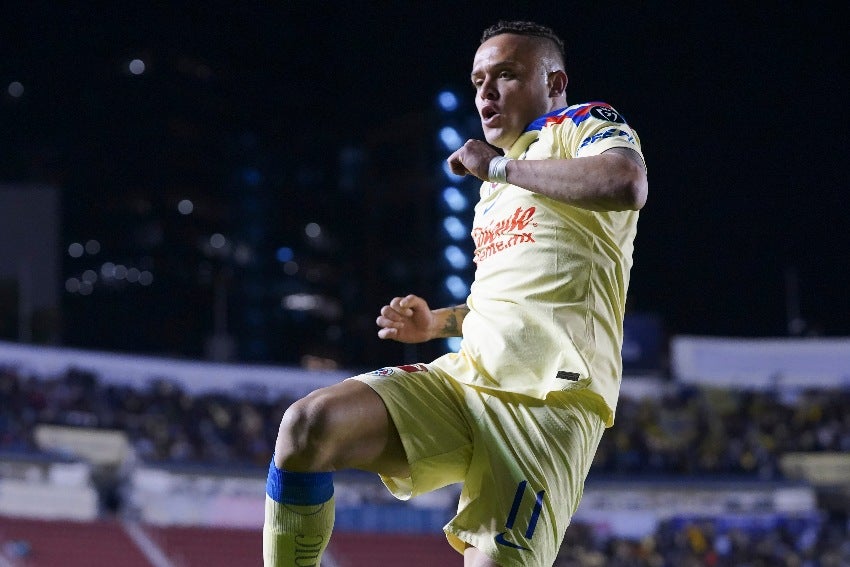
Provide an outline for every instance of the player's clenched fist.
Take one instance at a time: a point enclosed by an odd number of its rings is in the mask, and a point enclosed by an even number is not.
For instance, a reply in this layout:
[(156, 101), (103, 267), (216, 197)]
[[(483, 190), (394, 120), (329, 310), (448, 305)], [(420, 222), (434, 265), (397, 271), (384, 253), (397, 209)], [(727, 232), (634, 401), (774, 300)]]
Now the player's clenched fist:
[(389, 304), (382, 307), (376, 322), (379, 327), (378, 336), (382, 339), (391, 339), (406, 343), (418, 343), (433, 339), (433, 329), (435, 321), (435, 316), (426, 301), (420, 297), (411, 294), (404, 297), (394, 297)]
[(488, 167), (492, 159), (500, 154), (488, 144), (479, 140), (468, 140), (467, 142), (448, 157), (447, 161), (452, 172), (457, 175), (464, 175), (471, 174), (484, 181), (488, 181)]

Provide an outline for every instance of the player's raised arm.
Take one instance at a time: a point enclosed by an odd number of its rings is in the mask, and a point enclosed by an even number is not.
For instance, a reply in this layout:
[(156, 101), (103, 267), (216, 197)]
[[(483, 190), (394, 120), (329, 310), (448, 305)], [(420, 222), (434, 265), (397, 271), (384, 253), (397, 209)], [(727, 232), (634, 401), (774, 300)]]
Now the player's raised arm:
[(382, 307), (376, 322), (379, 327), (378, 336), (382, 339), (390, 339), (406, 343), (418, 343), (437, 338), (443, 338), (461, 335), (461, 328), (463, 319), (469, 311), (465, 305), (432, 310), (424, 299), (415, 295), (408, 295), (404, 297), (394, 297), (389, 304)]
[(566, 160), (512, 160), (506, 164), (506, 176), (512, 184), (566, 203), (587, 209), (601, 211), (624, 210), (640, 210), (646, 202), (648, 185), (645, 167), (641, 157), (636, 151), (626, 148), (616, 147), (597, 155)]
[[(530, 160), (506, 160), (503, 164), (502, 176), (511, 184), (581, 208), (600, 211), (625, 210), (640, 210), (646, 202), (648, 185), (645, 167), (641, 157), (635, 150), (617, 147), (608, 150), (599, 155), (570, 159)], [(500, 157), (488, 144), (479, 140), (470, 140), (448, 158), (449, 165), (455, 174), (471, 174), (485, 181), (493, 181), (490, 166), (493, 159)]]

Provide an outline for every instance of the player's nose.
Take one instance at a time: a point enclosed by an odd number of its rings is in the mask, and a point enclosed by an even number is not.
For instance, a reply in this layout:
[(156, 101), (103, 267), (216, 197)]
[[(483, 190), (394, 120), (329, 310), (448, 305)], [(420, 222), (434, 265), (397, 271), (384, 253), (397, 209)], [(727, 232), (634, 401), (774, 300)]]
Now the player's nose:
[(479, 88), (478, 95), (481, 99), (486, 100), (495, 100), (499, 98), (498, 90), (496, 86), (496, 81), (487, 79), (483, 82)]

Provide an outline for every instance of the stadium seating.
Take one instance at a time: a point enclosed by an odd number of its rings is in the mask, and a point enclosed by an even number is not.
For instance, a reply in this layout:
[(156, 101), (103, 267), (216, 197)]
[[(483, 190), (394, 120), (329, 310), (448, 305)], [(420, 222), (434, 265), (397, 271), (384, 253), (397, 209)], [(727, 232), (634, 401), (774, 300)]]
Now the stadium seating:
[(106, 520), (85, 522), (35, 520), (0, 516), (0, 552), (7, 562), (15, 567), (92, 567), (99, 566), (152, 567), (150, 563), (117, 522)]
[[(32, 348), (32, 359), (0, 359), (0, 567), (74, 567), (107, 565), (168, 567), (256, 565), (260, 562), (263, 478), (281, 413), (297, 395), (310, 387), (308, 375), (298, 374), (296, 391), (255, 383), (223, 388), (229, 369), (218, 368), (213, 388), (197, 382), (208, 374), (189, 364), (156, 363), (157, 375), (145, 381), (138, 364), (105, 354), (92, 355), (93, 367), (77, 352), (71, 366), (61, 348), (44, 355)], [(685, 382), (645, 383), (623, 390), (615, 426), (604, 436), (580, 507), (555, 567), (664, 567), (671, 565), (822, 567), (850, 565), (850, 418), (850, 391), (842, 380), (823, 379), (808, 385), (798, 375), (786, 377), (780, 387), (766, 379), (753, 388), (700, 383), (694, 370)], [(452, 498), (419, 499), (407, 506), (394, 501), (372, 475), (337, 475), (338, 523), (324, 567), (395, 565), (423, 567), (462, 565), (462, 558), (448, 546), (438, 527), (452, 515)], [(255, 380), (286, 381), (286, 374), (267, 370)], [(63, 506), (53, 497), (39, 504), (49, 494), (63, 494)], [(123, 382), (121, 367), (133, 365)]]
[[(119, 522), (112, 520), (84, 522), (32, 520), (0, 516), (0, 565), (28, 567), (105, 567), (110, 566), (133, 567), (149, 567), (157, 565), (146, 557)], [(234, 567), (260, 564), (262, 535), (257, 530), (181, 527), (160, 527), (146, 526), (144, 532), (173, 567)], [(408, 567), (462, 566), (462, 557), (447, 546), (444, 537), (438, 535), (396, 534), (363, 534), (341, 533), (336, 536), (328, 552), (330, 567), (372, 567), (376, 565), (404, 565)]]

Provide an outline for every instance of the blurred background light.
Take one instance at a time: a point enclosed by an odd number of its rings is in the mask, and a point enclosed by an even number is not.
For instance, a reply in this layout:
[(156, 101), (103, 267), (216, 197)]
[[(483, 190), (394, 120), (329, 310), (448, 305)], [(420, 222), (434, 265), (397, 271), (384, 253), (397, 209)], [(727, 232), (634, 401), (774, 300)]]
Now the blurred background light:
[(68, 248), (68, 254), (73, 258), (78, 258), (83, 255), (85, 250), (83, 245), (77, 242), (73, 242), (75, 243), (70, 244)]
[(182, 199), (178, 204), (177, 209), (178, 207), (178, 212), (182, 215), (188, 215), (192, 213), (194, 209), (194, 204), (191, 200), (187, 199)]
[(316, 308), (318, 304), (318, 300), (317, 296), (309, 294), (292, 294), (283, 298), (282, 303), (283, 307), (286, 309), (298, 311), (308, 311)]
[(459, 105), (458, 97), (452, 92), (448, 90), (444, 90), (439, 93), (437, 99), (438, 105), (443, 111), (451, 112), (457, 109)]
[(468, 200), (458, 188), (454, 186), (447, 186), (442, 193), (442, 197), (444, 202), (452, 211), (459, 212), (465, 211), (469, 204)]
[(311, 222), (306, 225), (304, 230), (306, 235), (310, 238), (317, 238), (322, 234), (322, 229), (320, 225), (314, 222)]
[(456, 216), (448, 216), (443, 219), (443, 227), (447, 234), (454, 240), (458, 241), (463, 240), (469, 236), (469, 232), (462, 222)]
[(24, 93), (24, 88), (23, 84), (17, 81), (12, 81), (8, 86), (7, 90), (10, 96), (17, 98), (21, 97)]
[(73, 277), (67, 279), (65, 283), (65, 289), (70, 293), (77, 293), (80, 288), (80, 281), (77, 277)]
[(276, 258), (279, 262), (284, 263), (291, 261), (294, 257), (294, 251), (289, 247), (279, 247), (276, 253)]
[(440, 129), (439, 136), (445, 148), (449, 151), (453, 151), (461, 147), (464, 142), (457, 130), (454, 127), (446, 126)]
[(444, 250), (444, 256), (454, 270), (464, 270), (468, 265), (469, 260), (467, 255), (456, 245), (449, 245)]
[(459, 275), (450, 275), (444, 280), (444, 284), (447, 290), (455, 300), (465, 300), (469, 292), (469, 287)]
[(129, 62), (128, 67), (129, 71), (134, 75), (140, 75), (145, 72), (146, 67), (145, 63), (140, 59), (134, 59)]

